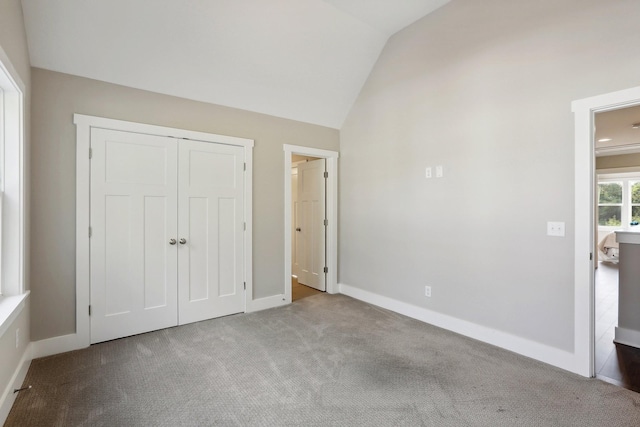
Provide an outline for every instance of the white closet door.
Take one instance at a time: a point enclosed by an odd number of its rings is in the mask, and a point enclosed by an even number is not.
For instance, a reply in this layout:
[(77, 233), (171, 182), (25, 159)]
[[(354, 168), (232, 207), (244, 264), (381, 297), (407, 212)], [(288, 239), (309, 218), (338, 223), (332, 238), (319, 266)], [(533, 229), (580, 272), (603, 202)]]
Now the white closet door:
[(91, 218), (92, 236), (90, 240), (91, 298), (91, 342), (94, 343), (177, 325), (177, 245), (171, 245), (169, 240), (177, 238), (177, 145), (174, 139), (103, 129), (91, 129)]
[(296, 244), (298, 268), (298, 282), (322, 291), (326, 291), (326, 283), (324, 270), (325, 264), (325, 254), (326, 228), (324, 224), (325, 217), (325, 159), (319, 159), (298, 165), (298, 190), (296, 231), (298, 239)]
[(243, 259), (244, 237), (244, 151), (242, 147), (183, 140), (179, 144), (179, 236), (180, 242), (178, 250), (179, 280), (179, 323), (183, 324), (236, 313), (244, 311)]

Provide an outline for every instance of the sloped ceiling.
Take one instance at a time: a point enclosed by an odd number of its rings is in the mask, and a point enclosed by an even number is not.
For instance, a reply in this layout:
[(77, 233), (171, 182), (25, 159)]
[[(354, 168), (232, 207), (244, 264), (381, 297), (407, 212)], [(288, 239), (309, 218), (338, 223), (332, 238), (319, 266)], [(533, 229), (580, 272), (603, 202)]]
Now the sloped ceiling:
[(443, 5), (450, 0), (55, 0), (22, 0), (32, 66), (151, 91), (337, 128), (342, 124), (389, 36)]

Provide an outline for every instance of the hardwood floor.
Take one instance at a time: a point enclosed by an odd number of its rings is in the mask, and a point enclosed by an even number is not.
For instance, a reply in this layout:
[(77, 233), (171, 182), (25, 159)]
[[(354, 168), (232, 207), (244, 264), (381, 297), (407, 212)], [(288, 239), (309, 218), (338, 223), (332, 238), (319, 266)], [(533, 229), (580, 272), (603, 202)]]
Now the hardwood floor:
[(606, 263), (599, 263), (599, 267), (596, 271), (595, 280), (596, 351), (595, 362), (596, 377), (603, 380), (640, 393), (640, 349), (613, 342), (618, 319), (618, 265)]
[(315, 289), (302, 284), (299, 284), (296, 278), (292, 277), (292, 302), (303, 298), (322, 293), (322, 292)]

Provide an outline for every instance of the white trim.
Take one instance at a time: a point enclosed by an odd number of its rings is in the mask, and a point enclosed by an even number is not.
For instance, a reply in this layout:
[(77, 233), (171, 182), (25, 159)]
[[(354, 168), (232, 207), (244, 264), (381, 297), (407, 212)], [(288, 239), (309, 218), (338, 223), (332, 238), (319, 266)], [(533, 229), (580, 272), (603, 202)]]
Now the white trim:
[(279, 294), (277, 295), (251, 300), (247, 312), (253, 312), (282, 306), (287, 304), (291, 301), (287, 302), (284, 294)]
[(595, 156), (593, 136), (594, 130), (594, 113), (632, 106), (640, 103), (640, 87), (633, 88), (574, 101), (571, 106), (575, 117), (575, 170), (574, 174), (575, 200), (574, 282), (574, 345), (575, 365), (574, 372), (591, 378), (595, 375), (594, 298), (594, 265), (591, 259), (594, 248), (594, 196), (595, 174)]
[(26, 304), (26, 300), (30, 293), (30, 291), (26, 291), (25, 293), (13, 296), (0, 296), (0, 337), (7, 331), (9, 327), (22, 311)]
[(640, 331), (635, 330), (616, 326), (615, 329), (615, 335), (614, 342), (637, 348), (640, 348)]
[(246, 312), (250, 308), (253, 293), (252, 272), (252, 189), (253, 151), (254, 141), (249, 139), (132, 122), (78, 114), (74, 114), (74, 123), (76, 127), (76, 333), (60, 337), (39, 341), (36, 347), (39, 355), (50, 354), (82, 348), (90, 345), (90, 321), (88, 311), (90, 300), (90, 261), (88, 232), (90, 224), (90, 164), (89, 153), (91, 128), (98, 128), (185, 139), (239, 146), (244, 147), (244, 160), (246, 164), (245, 187), (245, 219), (246, 223), (244, 265), (244, 276), (247, 285), (244, 306)]
[(76, 333), (41, 340), (33, 342), (33, 358), (47, 357), (48, 356), (58, 354), (83, 348), (88, 347), (89, 344), (83, 345), (82, 338)]
[(7, 385), (0, 399), (0, 425), (4, 425), (10, 411), (17, 397), (17, 393), (14, 393), (13, 390), (21, 387), (25, 379), (32, 360), (32, 345), (31, 343), (26, 346), (25, 350), (11, 379)]
[(339, 287), (341, 293), (362, 301), (387, 309), (423, 322), (475, 339), (561, 368), (570, 371), (575, 372), (573, 353), (565, 351), (501, 331), (483, 326), (410, 304), (341, 283)]
[(2, 238), (2, 292), (5, 296), (18, 295), (25, 291), (25, 261), (26, 257), (25, 230), (25, 194), (24, 186), (25, 178), (24, 155), (25, 132), (24, 113), (24, 102), (25, 86), (9, 59), (4, 50), (0, 46), (0, 90), (4, 91), (3, 98), (4, 108), (0, 109), (4, 115), (4, 120), (0, 120), (4, 123), (4, 153), (0, 156), (4, 165), (3, 190), (5, 194), (3, 204), (12, 201), (9, 206), (3, 206), (2, 213), (3, 229)]
[(283, 144), (284, 158), (284, 273), (283, 284), (286, 303), (291, 303), (292, 297), (291, 292), (291, 264), (292, 260), (291, 233), (292, 222), (291, 213), (292, 196), (291, 191), (291, 175), (292, 161), (291, 156), (295, 154), (326, 159), (326, 166), (328, 174), (326, 193), (326, 208), (328, 221), (326, 243), (326, 265), (328, 269), (326, 288), (327, 293), (334, 294), (339, 292), (339, 287), (337, 282), (338, 224), (337, 198), (338, 190), (338, 161), (339, 153), (335, 151), (293, 145)]

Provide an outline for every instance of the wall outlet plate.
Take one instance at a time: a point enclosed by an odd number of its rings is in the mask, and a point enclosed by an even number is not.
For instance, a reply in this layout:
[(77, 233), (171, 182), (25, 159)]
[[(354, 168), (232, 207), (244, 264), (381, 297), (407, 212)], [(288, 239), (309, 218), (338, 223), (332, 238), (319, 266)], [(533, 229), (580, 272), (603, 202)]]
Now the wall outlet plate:
[(431, 297), (431, 286), (425, 286), (425, 296), (427, 297)]
[(560, 237), (564, 237), (565, 235), (565, 223), (563, 222), (547, 222), (547, 235), (549, 236)]

